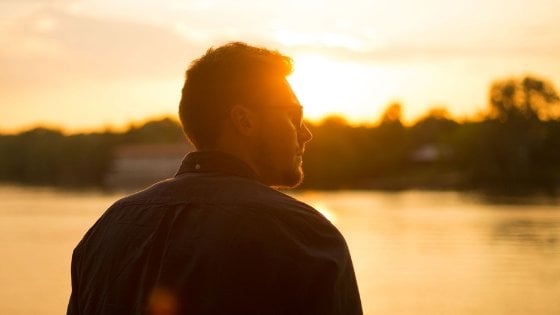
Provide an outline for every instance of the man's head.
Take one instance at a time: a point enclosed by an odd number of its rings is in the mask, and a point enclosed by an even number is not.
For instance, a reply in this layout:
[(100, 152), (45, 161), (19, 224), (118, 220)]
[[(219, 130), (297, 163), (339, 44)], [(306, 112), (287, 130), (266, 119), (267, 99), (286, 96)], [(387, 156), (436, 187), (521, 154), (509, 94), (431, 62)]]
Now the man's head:
[(268, 185), (290, 187), (298, 185), (302, 178), (301, 164), (305, 143), (311, 139), (311, 134), (302, 121), (302, 108), (285, 77), (292, 71), (291, 59), (275, 51), (254, 47), (243, 43), (235, 42), (216, 48), (211, 48), (203, 56), (192, 63), (187, 71), (179, 109), (179, 114), (185, 133), (198, 150), (218, 150), (235, 155), (246, 162), (259, 176), (262, 182)]

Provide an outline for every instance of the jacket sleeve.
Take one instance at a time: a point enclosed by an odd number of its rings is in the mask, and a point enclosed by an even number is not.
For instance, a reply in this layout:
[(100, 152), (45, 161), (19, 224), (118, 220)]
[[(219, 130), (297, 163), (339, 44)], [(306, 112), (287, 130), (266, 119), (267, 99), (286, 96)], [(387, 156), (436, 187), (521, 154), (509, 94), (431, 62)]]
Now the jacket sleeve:
[(77, 315), (81, 314), (79, 310), (78, 299), (78, 267), (80, 259), (79, 251), (78, 246), (73, 252), (71, 266), (71, 293), (68, 304), (67, 309), (67, 315)]

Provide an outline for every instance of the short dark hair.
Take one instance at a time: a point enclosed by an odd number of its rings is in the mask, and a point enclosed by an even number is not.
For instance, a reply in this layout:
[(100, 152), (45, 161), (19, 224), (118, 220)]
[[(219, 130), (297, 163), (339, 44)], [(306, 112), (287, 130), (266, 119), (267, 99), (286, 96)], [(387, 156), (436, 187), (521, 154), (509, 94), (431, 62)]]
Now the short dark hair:
[(266, 84), (279, 79), (284, 78), (292, 72), (292, 59), (275, 51), (253, 46), (240, 42), (232, 42), (217, 48), (211, 48), (201, 57), (191, 63), (186, 73), (179, 109), (179, 116), (185, 133), (193, 145), (198, 149), (210, 148), (214, 145), (220, 134), (223, 122), (233, 104), (245, 105), (249, 106), (259, 102), (265, 95)]

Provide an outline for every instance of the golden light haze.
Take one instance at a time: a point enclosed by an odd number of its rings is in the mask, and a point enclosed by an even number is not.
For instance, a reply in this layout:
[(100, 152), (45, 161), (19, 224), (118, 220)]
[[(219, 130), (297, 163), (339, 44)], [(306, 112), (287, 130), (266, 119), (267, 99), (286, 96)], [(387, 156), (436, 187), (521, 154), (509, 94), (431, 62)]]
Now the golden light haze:
[(405, 119), (412, 120), (434, 106), (446, 106), (455, 117), (470, 116), (486, 108), (487, 91), (492, 81), (505, 77), (533, 74), (550, 80), (558, 90), (560, 83), (560, 21), (557, 17), (560, 2), (553, 0), (520, 1), (480, 0), (461, 2), (440, 0), (350, 1), (230, 1), (80, 0), (7, 0), (0, 3), (0, 132), (11, 132), (37, 124), (58, 125), (68, 130), (90, 130), (110, 126), (117, 127), (149, 117), (176, 114), (184, 72), (190, 61), (199, 56), (209, 47), (237, 40), (276, 49), (294, 58), (295, 71), (289, 79), (311, 119), (319, 119), (329, 114), (340, 114), (355, 123), (374, 122), (389, 103), (397, 101), (403, 104)]

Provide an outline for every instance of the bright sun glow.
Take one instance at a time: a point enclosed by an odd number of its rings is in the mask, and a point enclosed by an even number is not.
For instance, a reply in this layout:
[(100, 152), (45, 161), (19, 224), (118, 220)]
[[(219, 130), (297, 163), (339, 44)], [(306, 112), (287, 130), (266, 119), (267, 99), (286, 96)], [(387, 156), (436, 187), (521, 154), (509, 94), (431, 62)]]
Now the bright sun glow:
[(380, 109), (384, 104), (386, 96), (377, 92), (386, 91), (386, 89), (378, 89), (381, 83), (375, 74), (375, 69), (353, 62), (343, 62), (315, 55), (306, 55), (294, 57), (294, 72), (288, 79), (304, 108), (306, 118), (316, 121), (329, 115), (341, 115), (352, 121), (362, 120), (366, 117), (376, 117), (379, 113)]

